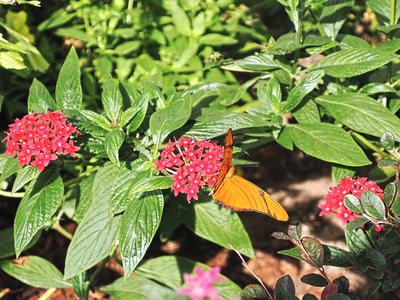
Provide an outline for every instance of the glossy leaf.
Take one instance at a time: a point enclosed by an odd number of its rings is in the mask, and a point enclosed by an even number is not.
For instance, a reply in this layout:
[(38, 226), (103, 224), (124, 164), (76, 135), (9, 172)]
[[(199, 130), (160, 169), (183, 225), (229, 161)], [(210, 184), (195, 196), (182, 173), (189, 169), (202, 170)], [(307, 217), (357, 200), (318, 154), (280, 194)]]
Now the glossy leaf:
[(392, 132), (388, 131), (385, 131), (382, 136), (381, 135), (380, 141), (383, 147), (385, 147), (385, 149), (390, 150), (395, 146), (395, 137)]
[(365, 191), (361, 196), (360, 201), (361, 199), (361, 204), (365, 212), (370, 216), (378, 220), (383, 220), (385, 217), (385, 206), (383, 201), (374, 193), (370, 191)]
[(348, 177), (353, 177), (356, 173), (356, 172), (355, 168), (350, 167), (341, 165), (333, 164), (332, 163), (331, 170), (331, 174), (332, 180), (334, 184), (338, 184), (343, 178)]
[(321, 96), (316, 99), (317, 103), (325, 107), (334, 118), (345, 125), (354, 130), (372, 135), (380, 138), (385, 132), (389, 130), (395, 135), (397, 140), (400, 140), (400, 119), (384, 106), (373, 99), (367, 96), (359, 94), (343, 94), (339, 95), (331, 95)]
[(370, 248), (371, 248), (371, 243), (370, 245), (369, 239), (366, 233), (361, 229), (357, 229), (355, 230), (350, 227), (346, 223), (345, 228), (345, 233), (346, 243), (350, 251), (356, 255), (357, 255)]
[(301, 277), (301, 281), (304, 283), (314, 286), (319, 287), (323, 287), (327, 285), (328, 283), (324, 277), (319, 274), (306, 274)]
[(396, 57), (393, 54), (364, 49), (354, 48), (350, 49), (346, 49), (335, 52), (322, 59), (316, 68), (324, 70), (326, 74), (333, 77), (344, 78), (352, 77), (363, 74), (378, 68), (388, 63)]
[(50, 262), (40, 257), (36, 256), (25, 256), (27, 257), (22, 257), (17, 260), (13, 260), (9, 261), (7, 260), (0, 261), (0, 268), (6, 273), (11, 276), (28, 285), (39, 288), (66, 288), (71, 287), (71, 284), (63, 279), (61, 272)]
[(84, 272), (72, 278), (73, 289), (76, 295), (81, 299), (88, 299), (89, 295), (89, 290), (90, 282), (87, 277), (87, 272)]
[(349, 166), (361, 166), (370, 164), (369, 160), (359, 146), (354, 141), (349, 134), (341, 128), (327, 123), (320, 123), (316, 124), (305, 124), (291, 125), (289, 128), (294, 144), (304, 152), (310, 155), (326, 161)]
[(81, 76), (80, 66), (78, 57), (74, 47), (71, 47), (66, 59), (60, 71), (57, 82), (56, 87), (56, 102), (59, 109), (80, 109), (82, 102), (82, 89), (80, 80)]
[(310, 99), (306, 99), (300, 103), (292, 113), (298, 123), (303, 124), (307, 124), (318, 123), (322, 120), (320, 120), (320, 116), (319, 109), (316, 103)]
[(159, 226), (161, 219), (164, 203), (163, 194), (159, 191), (158, 191), (144, 193), (142, 197), (130, 203), (122, 218), (119, 236), (124, 274), (125, 278), (129, 277), (144, 256)]
[(85, 271), (109, 255), (113, 246), (114, 241), (118, 231), (120, 220), (120, 216), (114, 217), (111, 213), (111, 205), (110, 200), (113, 187), (119, 171), (119, 167), (107, 165), (98, 171), (94, 180), (92, 191), (93, 195), (93, 199), (90, 208), (79, 225), (68, 248), (66, 257), (64, 277), (67, 279), (76, 276)]
[(17, 172), (17, 174), (13, 185), (12, 192), (16, 192), (26, 185), (27, 184), (38, 177), (40, 173), (36, 167), (30, 166), (29, 165), (22, 168), (20, 168)]
[(353, 195), (349, 194), (350, 195), (346, 195), (344, 201), (344, 205), (352, 212), (361, 215), (362, 213), (362, 208), (361, 203), (359, 199)]
[(29, 90), (28, 103), (28, 111), (33, 112), (46, 112), (51, 109), (52, 111), (56, 110), (56, 105), (54, 100), (45, 86), (38, 80), (34, 78)]
[(52, 169), (49, 169), (42, 172), (38, 178), (30, 184), (18, 207), (14, 221), (14, 232), (16, 256), (18, 257), (29, 243), (39, 231), (49, 225), (50, 220), (61, 204), (63, 199), (64, 189), (63, 182), (59, 174)]
[(117, 128), (109, 132), (105, 135), (105, 149), (109, 158), (113, 163), (118, 165), (119, 163), (119, 150), (122, 145), (124, 141), (125, 136), (122, 130)]
[(324, 251), (323, 246), (317, 239), (309, 237), (303, 237), (301, 241), (303, 245), (304, 249), (307, 253), (309, 255), (304, 255), (303, 259), (307, 261), (311, 261), (313, 265), (314, 265), (318, 267), (322, 267), (324, 262)]
[(243, 290), (241, 295), (241, 299), (244, 300), (261, 300), (266, 299), (268, 298), (268, 294), (267, 296), (266, 292), (262, 286), (258, 284), (250, 284), (252, 285), (247, 285)]
[(75, 210), (75, 214), (74, 216), (77, 222), (80, 223), (87, 212), (92, 202), (93, 198), (93, 184), (95, 176), (93, 174), (89, 176), (84, 178), (83, 179), (79, 184), (80, 196)]
[(249, 257), (254, 257), (254, 251), (249, 237), (238, 215), (234, 212), (221, 206), (215, 201), (208, 201), (206, 202), (198, 202), (191, 206), (187, 206), (183, 207), (184, 211), (183, 216), (183, 221), (186, 226), (197, 235), (203, 238), (229, 249), (234, 248), (238, 250), (241, 253)]
[(120, 117), (122, 110), (122, 97), (121, 93), (119, 89), (119, 81), (112, 79), (108, 79), (103, 85), (102, 99), (102, 103), (104, 108), (105, 114), (111, 122), (116, 123)]
[(18, 163), (18, 158), (9, 156), (4, 156), (4, 162), (3, 160), (4, 165), (2, 171), (1, 170), (0, 182), (4, 181), (5, 180), (14, 174), (19, 170)]
[(275, 286), (274, 293), (274, 299), (277, 300), (294, 300), (295, 298), (295, 287), (293, 281), (289, 275), (285, 275), (287, 276), (280, 277)]

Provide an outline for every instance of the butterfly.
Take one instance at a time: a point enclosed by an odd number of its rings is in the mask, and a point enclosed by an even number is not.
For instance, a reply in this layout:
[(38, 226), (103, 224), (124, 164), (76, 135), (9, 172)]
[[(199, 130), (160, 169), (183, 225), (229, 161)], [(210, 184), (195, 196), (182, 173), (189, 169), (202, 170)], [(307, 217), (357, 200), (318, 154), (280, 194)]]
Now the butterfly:
[(288, 221), (288, 215), (284, 208), (266, 192), (251, 182), (239, 176), (235, 175), (235, 170), (231, 163), (233, 150), (233, 136), (232, 131), (229, 127), (225, 140), (224, 147), (224, 155), (223, 162), (218, 174), (216, 182), (211, 193), (212, 197), (226, 207), (236, 211), (253, 211), (265, 214), (279, 221)]

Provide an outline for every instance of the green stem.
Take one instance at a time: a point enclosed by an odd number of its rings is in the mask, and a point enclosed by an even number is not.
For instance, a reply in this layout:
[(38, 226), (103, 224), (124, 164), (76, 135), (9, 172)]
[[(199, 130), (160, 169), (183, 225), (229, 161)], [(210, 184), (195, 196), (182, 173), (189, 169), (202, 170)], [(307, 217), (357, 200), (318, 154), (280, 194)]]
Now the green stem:
[(396, 11), (396, 0), (390, 0), (390, 24), (391, 26), (395, 25)]
[(390, 159), (391, 157), (390, 155), (381, 150), (368, 140), (363, 136), (355, 132), (351, 132), (351, 135), (354, 137), (361, 143), (368, 148), (374, 151), (384, 158), (386, 158)]
[(114, 246), (110, 254), (104, 259), (103, 260), (101, 264), (90, 277), (89, 282), (90, 282), (89, 286), (93, 286), (98, 276), (105, 266), (110, 259), (114, 254), (116, 247), (116, 245)]
[(65, 237), (70, 240), (72, 240), (73, 236), (72, 234), (67, 231), (60, 225), (58, 221), (53, 224), (52, 229), (53, 229), (58, 232)]
[(10, 198), (24, 198), (22, 197), (26, 194), (23, 192), (19, 192), (21, 193), (16, 192), (16, 193), (0, 190), (0, 196), (2, 196)]

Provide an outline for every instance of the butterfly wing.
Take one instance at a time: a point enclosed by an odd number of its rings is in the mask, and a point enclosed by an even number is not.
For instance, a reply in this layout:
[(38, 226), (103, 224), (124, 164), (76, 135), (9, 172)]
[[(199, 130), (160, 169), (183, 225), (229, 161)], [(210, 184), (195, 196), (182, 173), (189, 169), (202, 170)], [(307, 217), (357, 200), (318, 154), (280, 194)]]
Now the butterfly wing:
[(282, 221), (288, 221), (288, 215), (284, 208), (275, 200), (270, 195), (254, 184), (241, 177), (233, 174), (230, 178), (226, 177), (218, 188), (212, 195), (213, 198), (225, 206), (233, 210), (240, 211), (254, 211), (268, 215), (277, 220)]
[(232, 156), (233, 150), (233, 136), (231, 128), (229, 128), (225, 139), (224, 146), (224, 157), (223, 162), (219, 171), (216, 182), (214, 186), (213, 191), (215, 191), (219, 189), (231, 167)]

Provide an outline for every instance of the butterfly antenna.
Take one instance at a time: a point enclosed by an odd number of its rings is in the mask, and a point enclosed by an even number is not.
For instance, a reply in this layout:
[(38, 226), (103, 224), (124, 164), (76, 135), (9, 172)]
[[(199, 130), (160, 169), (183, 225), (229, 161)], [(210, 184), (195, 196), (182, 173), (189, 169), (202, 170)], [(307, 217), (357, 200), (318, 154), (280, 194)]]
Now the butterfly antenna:
[(242, 266), (244, 266), (253, 276), (260, 284), (264, 289), (269, 298), (269, 299), (273, 300), (273, 298), (271, 294), (270, 293), (267, 288), (262, 281), (254, 272), (248, 265), (242, 256), (239, 252), (239, 251), (234, 248), (231, 245), (231, 249), (238, 255), (242, 262)]

